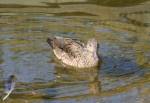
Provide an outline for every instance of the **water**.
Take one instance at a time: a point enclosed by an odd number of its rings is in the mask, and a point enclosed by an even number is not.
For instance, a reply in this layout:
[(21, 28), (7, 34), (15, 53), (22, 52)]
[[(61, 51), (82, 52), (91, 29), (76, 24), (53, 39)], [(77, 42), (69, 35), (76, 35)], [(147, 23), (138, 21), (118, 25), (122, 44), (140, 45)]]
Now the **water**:
[[(10, 103), (111, 103), (150, 103), (150, 45), (150, 7), (149, 9), (150, 1), (134, 0), (127, 1), (123, 0), (119, 2), (118, 0), (110, 0), (104, 1), (92, 0), (62, 1), (64, 0), (56, 1), (49, 0), (49, 2), (45, 0), (29, 1), (27, 0), (23, 3), (16, 0), (11, 1), (5, 0), (1, 0), (0, 3), (0, 95), (3, 96), (3, 82), (8, 76), (12, 74), (16, 75), (17, 79), (16, 89), (5, 102)], [(67, 69), (57, 62), (49, 46), (46, 42), (46, 38), (55, 35), (79, 39), (85, 41), (93, 37), (97, 39), (100, 45), (99, 52), (103, 61), (101, 67), (97, 68), (94, 68), (78, 70)]]

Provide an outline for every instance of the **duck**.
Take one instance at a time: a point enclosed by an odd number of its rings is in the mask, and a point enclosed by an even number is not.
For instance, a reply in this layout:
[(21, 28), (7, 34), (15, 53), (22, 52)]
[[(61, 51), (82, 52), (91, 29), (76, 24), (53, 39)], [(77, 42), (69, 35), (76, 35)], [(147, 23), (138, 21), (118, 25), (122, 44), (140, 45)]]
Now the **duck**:
[(50, 46), (51, 47), (53, 52), (57, 59), (61, 61), (64, 64), (68, 66), (70, 66), (76, 68), (88, 68), (95, 67), (99, 65), (100, 61), (98, 53), (98, 44), (96, 39), (94, 38), (89, 39), (87, 42), (88, 43), (81, 42), (80, 40), (68, 38), (66, 37), (56, 36), (52, 36), (54, 37), (49, 37), (47, 38), (47, 42)]

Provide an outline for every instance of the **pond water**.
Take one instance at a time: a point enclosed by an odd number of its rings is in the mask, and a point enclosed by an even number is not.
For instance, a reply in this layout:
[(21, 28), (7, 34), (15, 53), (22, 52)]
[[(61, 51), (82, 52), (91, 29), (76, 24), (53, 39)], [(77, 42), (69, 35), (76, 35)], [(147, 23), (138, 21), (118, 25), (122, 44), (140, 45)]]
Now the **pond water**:
[[(150, 2), (145, 0), (91, 0), (25, 0), (27, 1), (21, 0), (1, 0), (0, 3), (0, 95), (3, 96), (3, 82), (9, 75), (14, 74), (17, 78), (16, 88), (10, 96), (5, 102), (8, 103), (150, 103)], [(79, 70), (67, 69), (55, 61), (55, 57), (46, 41), (47, 37), (53, 36), (56, 35), (78, 39), (86, 42), (90, 38), (96, 38), (100, 46), (98, 51), (101, 56), (102, 60), (101, 66), (97, 68), (81, 69)]]

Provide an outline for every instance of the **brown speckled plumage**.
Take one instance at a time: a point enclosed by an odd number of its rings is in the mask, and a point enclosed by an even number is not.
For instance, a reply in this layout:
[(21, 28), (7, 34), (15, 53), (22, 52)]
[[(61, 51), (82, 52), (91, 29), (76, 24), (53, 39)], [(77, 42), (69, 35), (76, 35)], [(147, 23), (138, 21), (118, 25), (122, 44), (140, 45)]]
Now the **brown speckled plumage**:
[(51, 46), (54, 53), (57, 58), (65, 64), (66, 64), (73, 67), (78, 68), (86, 68), (93, 67), (98, 65), (99, 59), (97, 53), (97, 41), (94, 39), (90, 39), (87, 43), (86, 45), (83, 43), (77, 40), (76, 40), (69, 38), (65, 38), (57, 36), (50, 38), (47, 39), (48, 44)]

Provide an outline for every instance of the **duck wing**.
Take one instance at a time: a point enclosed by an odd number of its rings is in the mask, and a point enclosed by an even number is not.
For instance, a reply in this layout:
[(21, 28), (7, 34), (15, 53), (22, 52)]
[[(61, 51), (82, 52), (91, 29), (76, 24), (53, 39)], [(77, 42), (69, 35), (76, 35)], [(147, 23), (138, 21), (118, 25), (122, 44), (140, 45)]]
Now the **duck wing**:
[(70, 56), (75, 58), (79, 56), (79, 54), (80, 56), (82, 52), (84, 47), (84, 43), (81, 42), (75, 39), (66, 38), (60, 37), (55, 37), (53, 38), (48, 38), (47, 41), (50, 46), (54, 49), (61, 49), (62, 51), (63, 52), (64, 52)]

